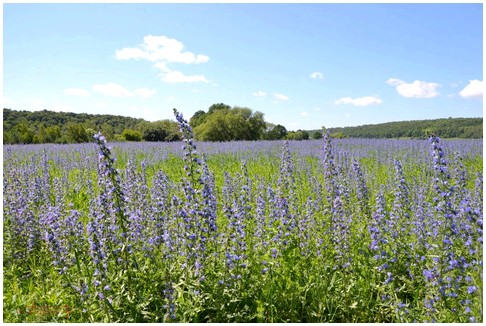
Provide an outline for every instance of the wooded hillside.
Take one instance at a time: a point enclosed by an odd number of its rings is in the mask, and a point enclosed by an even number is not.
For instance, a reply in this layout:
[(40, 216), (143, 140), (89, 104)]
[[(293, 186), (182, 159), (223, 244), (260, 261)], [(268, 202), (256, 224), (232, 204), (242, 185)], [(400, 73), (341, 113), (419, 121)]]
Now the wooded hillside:
[(433, 133), (443, 138), (474, 138), (478, 139), (483, 138), (483, 118), (449, 118), (448, 119), (420, 120), (393, 122), (378, 124), (357, 126), (353, 127), (329, 128), (329, 132), (337, 138), (341, 137), (356, 138), (426, 138), (428, 134)]
[[(3, 144), (26, 143), (78, 143), (91, 141), (92, 136), (96, 131), (101, 131), (109, 141), (179, 141), (179, 129), (176, 122), (172, 120), (164, 120), (152, 122), (130, 117), (110, 115), (79, 114), (73, 113), (46, 111), (17, 111), (9, 109), (3, 109)], [(194, 128), (196, 140), (219, 141), (242, 140), (267, 140), (290, 139), (296, 140), (315, 139), (322, 137), (322, 130), (306, 130), (289, 131), (282, 125), (275, 125), (265, 121), (262, 113), (248, 108), (238, 107), (231, 107), (222, 103), (210, 105), (207, 112), (201, 110), (196, 112), (190, 119), (190, 124)], [(449, 118), (447, 119), (424, 120), (393, 122), (353, 127), (331, 128), (327, 129), (333, 138), (426, 138), (428, 134), (433, 133), (443, 138), (483, 138), (483, 118)]]
[(164, 120), (152, 122), (130, 117), (110, 115), (79, 114), (63, 112), (44, 111), (16, 111), (8, 109), (3, 109), (3, 144), (22, 143), (26, 144), (33, 143), (78, 143), (92, 141), (91, 136), (96, 132), (101, 131), (109, 141), (139, 141), (143, 140), (152, 141), (172, 141), (179, 140), (177, 122), (169, 120)]

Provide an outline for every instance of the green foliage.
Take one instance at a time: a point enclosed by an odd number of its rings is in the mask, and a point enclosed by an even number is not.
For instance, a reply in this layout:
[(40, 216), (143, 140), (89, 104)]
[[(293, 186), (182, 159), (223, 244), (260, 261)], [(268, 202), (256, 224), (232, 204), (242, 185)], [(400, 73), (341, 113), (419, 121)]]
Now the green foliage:
[(10, 133), (11, 134), (6, 137), (9, 139), (14, 143), (26, 144), (30, 144), (34, 142), (34, 133), (31, 128), (30, 128), (26, 122), (20, 122), (13, 127)]
[(202, 110), (198, 110), (200, 111), (195, 112), (193, 116), (191, 118), (189, 122), (192, 128), (194, 128), (205, 122), (207, 114)]
[(136, 129), (142, 133), (142, 139), (146, 141), (156, 142), (165, 141), (175, 141), (179, 140), (179, 132), (178, 127), (176, 122), (169, 120), (159, 120), (161, 121), (149, 122), (143, 121), (136, 126)]
[(167, 132), (163, 129), (155, 128), (152, 127), (145, 130), (143, 132), (142, 136), (145, 141), (164, 141), (167, 136)]
[[(382, 248), (397, 263), (389, 263), (395, 279), (387, 284), (386, 273), (370, 248), (369, 228), (375, 209), (374, 199), (382, 184), (387, 195), (386, 218), (399, 202), (395, 203), (393, 163), (385, 158), (391, 156), (407, 162), (404, 178), (415, 198), (418, 188), (423, 188), (424, 208), (430, 208), (429, 213), (435, 213), (431, 166), (408, 147), (387, 152), (372, 151), (358, 159), (372, 195), (367, 202), (359, 201), (355, 192), (354, 175), (345, 163), (338, 179), (351, 190), (343, 199), (351, 223), (349, 247), (350, 267), (339, 266), (330, 234), (332, 230), (332, 206), (325, 188), (316, 188), (312, 179), (324, 181), (322, 162), (315, 156), (293, 152), (291, 179), (285, 193), (295, 186), (295, 195), (286, 197), (285, 210), (296, 224), (288, 235), (280, 232), (289, 226), (273, 219), (273, 214), (284, 212), (275, 206), (279, 197), (275, 192), (278, 179), (285, 176), (279, 169), (282, 160), (279, 146), (258, 153), (238, 152), (211, 154), (205, 159), (215, 181), (215, 195), (218, 201), (218, 240), (207, 236), (206, 252), (199, 276), (190, 266), (188, 257), (171, 248), (185, 234), (183, 214), (198, 206), (175, 203), (174, 198), (185, 199), (183, 178), (187, 175), (184, 166), (194, 158), (170, 153), (166, 159), (153, 159), (154, 149), (134, 153), (131, 144), (114, 144), (116, 159), (114, 163), (105, 155), (105, 173), (99, 174), (94, 164), (86, 166), (78, 162), (86, 156), (82, 153), (77, 158), (60, 150), (45, 154), (51, 168), (44, 169), (41, 163), (43, 148), (23, 157), (19, 146), (12, 146), (12, 156), (6, 151), (5, 165), (4, 270), (4, 298), (3, 313), (5, 322), (339, 322), (468, 322), (464, 305), (459, 302), (469, 297), (476, 322), (482, 322), (482, 264), (462, 275), (473, 279), (478, 289), (471, 296), (464, 287), (457, 298), (443, 298), (436, 311), (425, 310), (424, 291), (439, 295), (424, 279), (422, 257), (431, 264), (439, 256), (442, 232), (432, 239), (432, 228), (429, 239), (434, 241), (428, 255), (416, 242), (418, 235), (409, 231), (425, 213), (415, 212), (411, 217), (399, 216), (396, 220), (404, 229), (399, 228), (395, 239), (388, 237)], [(49, 182), (37, 196), (67, 192), (61, 217), (66, 218), (72, 208), (80, 211), (87, 232), (96, 198), (104, 198), (113, 205), (112, 215), (105, 215), (106, 224), (116, 215), (118, 247), (108, 247), (106, 279), (111, 288), (103, 293), (112, 300), (101, 300), (98, 293), (106, 283), (96, 288), (94, 282), (96, 266), (90, 256), (90, 245), (85, 237), (68, 236), (69, 243), (79, 245), (74, 249), (76, 261), (62, 276), (52, 261), (52, 253), (47, 247), (44, 233), (38, 235), (40, 244), (24, 259), (16, 258), (12, 235), (16, 234), (10, 223), (17, 215), (10, 205), (29, 193), (23, 187), (46, 177), (47, 173), (47, 180), (64, 180), (58, 188), (49, 188)], [(240, 260), (247, 265), (228, 269), (227, 254), (235, 235), (229, 221), (232, 210), (250, 213), (244, 219), (241, 240), (248, 243)], [(137, 218), (137, 209), (148, 213), (139, 231), (144, 235), (160, 223), (160, 230), (152, 235), (165, 237), (157, 246), (129, 241), (122, 236), (128, 218)], [(474, 195), (476, 174), (482, 171), (482, 154), (465, 154), (463, 160), (467, 180), (472, 181), (467, 191)], [(33, 218), (54, 206), (52, 202), (40, 202), (27, 208)], [(81, 281), (90, 286), (83, 297), (76, 289)], [(451, 172), (455, 179), (458, 162), (451, 158)], [(167, 177), (161, 185), (154, 187), (154, 179), (163, 175)], [(223, 191), (227, 179), (235, 191), (228, 194)], [(476, 242), (478, 262), (482, 256), (482, 243)], [(155, 144), (160, 152), (172, 144)], [(265, 232), (258, 233), (260, 222), (265, 222)], [(99, 161), (98, 155), (93, 151), (92, 163)], [(174, 316), (169, 315), (171, 304), (175, 307)], [(482, 187), (478, 187), (476, 196), (482, 196)], [(223, 205), (229, 205), (228, 214), (224, 214)], [(461, 243), (453, 242), (460, 254)], [(277, 255), (272, 256), (272, 248), (278, 248)], [(370, 211), (360, 210), (367, 205), (371, 207)], [(265, 214), (266, 218), (259, 221), (259, 214)], [(76, 145), (76, 153), (85, 145)], [(277, 236), (283, 237), (287, 244), (278, 240)], [(135, 215), (125, 214), (124, 207)], [(25, 167), (30, 173), (21, 173)], [(27, 179), (18, 181), (23, 174)]]
[(478, 139), (483, 138), (482, 126), (483, 122), (483, 118), (450, 118), (446, 119), (423, 120), (392, 122), (379, 124), (367, 125), (352, 127), (329, 128), (330, 134), (341, 134), (346, 137), (359, 138), (411, 138), (426, 139), (430, 134), (434, 133), (444, 138), (474, 138)]
[(316, 131), (315, 131), (311, 134), (311, 138), (314, 139), (319, 139), (323, 138), (322, 132)]
[(46, 132), (46, 138), (41, 142), (44, 143), (56, 143), (61, 141), (62, 136), (61, 129), (59, 126), (55, 125), (53, 126), (51, 126), (47, 127)]
[(292, 131), (288, 132), (285, 138), (289, 140), (308, 140), (309, 138), (309, 134), (307, 131), (301, 130), (300, 129), (296, 131)]
[(266, 140), (278, 140), (283, 139), (285, 138), (287, 134), (287, 130), (286, 129), (283, 125), (278, 124), (268, 129), (263, 133), (262, 138)]
[(62, 112), (56, 112), (44, 110), (31, 112), (29, 111), (17, 111), (3, 108), (3, 126), (4, 144), (29, 143), (74, 143), (91, 141), (85, 130), (90, 129), (97, 131), (102, 131), (108, 140), (115, 140), (115, 134), (121, 134), (125, 128), (131, 129), (144, 120), (128, 117), (109, 115), (96, 115), (83, 113), (81, 114)]
[[(90, 141), (92, 132), (101, 131), (108, 141), (126, 141), (122, 133), (126, 129), (136, 130), (141, 133), (141, 140), (150, 141), (180, 141), (177, 124), (173, 121), (167, 120), (151, 122), (135, 118), (111, 115), (97, 115), (47, 111), (17, 111), (3, 108), (3, 144), (59, 143), (76, 143)], [(300, 140), (318, 137), (318, 133), (322, 134), (321, 130), (303, 131), (305, 130), (289, 131), (282, 125), (273, 125), (265, 122), (261, 112), (252, 112), (250, 108), (232, 107), (223, 103), (217, 103), (210, 106), (207, 113), (201, 110), (197, 111), (190, 119), (190, 124), (194, 131), (197, 140), (223, 141), (236, 140), (267, 140), (290, 139)], [(334, 128), (328, 128), (332, 138), (417, 138), (424, 139), (434, 132), (444, 138), (483, 138), (483, 118), (450, 118), (444, 119), (394, 122), (354, 127)]]
[(128, 141), (141, 141), (142, 137), (142, 135), (139, 131), (131, 129), (125, 129), (124, 131), (123, 129), (122, 136), (123, 138)]
[(109, 124), (105, 122), (101, 125), (100, 130), (104, 136), (108, 139), (112, 140), (114, 139), (115, 131), (115, 130), (112, 125)]
[(208, 110), (208, 115), (210, 115), (216, 112), (217, 111), (226, 111), (231, 109), (231, 107), (230, 106), (223, 103), (218, 103), (210, 106)]
[(196, 140), (211, 141), (251, 140), (256, 140), (261, 139), (265, 126), (265, 122), (262, 113), (257, 111), (255, 112), (248, 108), (236, 107), (231, 108), (223, 103), (212, 105), (209, 109), (207, 114), (203, 114), (199, 110), (191, 120), (196, 126), (193, 125)]
[(170, 120), (163, 120), (152, 122), (134, 118), (110, 115), (98, 115), (43, 111), (30, 112), (26, 111), (15, 111), (5, 108), (3, 114), (4, 120), (3, 129), (4, 144), (57, 143), (81, 143), (91, 141), (92, 137), (96, 132), (101, 131), (109, 141), (124, 141), (128, 140), (123, 134), (124, 129), (133, 130), (141, 134), (140, 138), (136, 135), (132, 137), (129, 132), (128, 138), (137, 141), (143, 140), (148, 141), (180, 141), (177, 123)]
[(330, 133), (330, 137), (336, 139), (340, 139), (345, 138), (345, 137), (344, 133), (340, 132), (336, 132), (331, 134)]
[(79, 143), (88, 142), (89, 140), (88, 135), (82, 124), (72, 122), (68, 122), (65, 127), (64, 137), (65, 137), (67, 142), (72, 143)]

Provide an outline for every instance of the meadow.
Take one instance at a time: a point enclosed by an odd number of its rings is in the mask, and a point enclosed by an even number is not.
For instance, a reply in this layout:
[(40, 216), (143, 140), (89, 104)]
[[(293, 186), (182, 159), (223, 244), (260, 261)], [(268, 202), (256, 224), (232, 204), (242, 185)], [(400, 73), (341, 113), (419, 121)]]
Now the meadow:
[(433, 136), (428, 140), (331, 139), (327, 134), (322, 140), (207, 143), (193, 141), (191, 129), (180, 113), (176, 113), (184, 141), (175, 143), (106, 143), (102, 134), (95, 135), (94, 143), (69, 145), (4, 145), (3, 187), (3, 322), (422, 322), (483, 322), (482, 258), (483, 166), (482, 140), (443, 140)]

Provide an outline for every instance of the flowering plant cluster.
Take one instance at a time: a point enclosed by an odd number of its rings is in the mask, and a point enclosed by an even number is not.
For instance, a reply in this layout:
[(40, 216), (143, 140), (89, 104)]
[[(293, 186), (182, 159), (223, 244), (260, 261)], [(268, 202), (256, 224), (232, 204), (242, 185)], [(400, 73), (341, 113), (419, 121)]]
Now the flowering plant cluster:
[[(482, 322), (482, 202), (482, 147), (475, 142), (444, 141), (434, 136), (427, 141), (381, 140), (333, 140), (327, 133), (323, 140), (271, 142), (195, 143), (190, 125), (180, 112), (173, 110), (180, 129), (182, 142), (167, 144), (108, 144), (100, 133), (94, 135), (95, 146), (74, 145), (14, 146), (4, 148), (4, 321), (159, 322)], [(33, 306), (70, 306), (69, 312), (59, 309), (58, 315), (41, 313), (26, 307)]]

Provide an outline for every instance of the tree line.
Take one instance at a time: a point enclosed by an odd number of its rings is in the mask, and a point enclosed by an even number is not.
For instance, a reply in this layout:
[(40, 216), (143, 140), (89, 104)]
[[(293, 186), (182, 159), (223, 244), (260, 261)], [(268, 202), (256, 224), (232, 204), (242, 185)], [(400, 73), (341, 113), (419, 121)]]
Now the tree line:
[[(90, 142), (95, 132), (101, 131), (108, 141), (176, 141), (180, 140), (178, 124), (173, 120), (163, 120), (152, 122), (136, 118), (112, 115), (97, 115), (82, 113), (83, 114), (47, 111), (17, 111), (9, 109), (3, 109), (3, 144), (70, 143)], [(289, 131), (282, 125), (276, 125), (266, 122), (262, 113), (245, 107), (232, 107), (222, 103), (218, 103), (210, 106), (206, 112), (202, 110), (196, 112), (189, 121), (194, 130), (195, 138), (202, 141), (262, 140), (292, 139), (299, 140), (323, 137), (321, 132), (309, 133), (303, 130)]]
[(179, 132), (177, 122), (170, 120), (163, 120), (152, 122), (136, 118), (112, 115), (97, 115), (84, 113), (80, 114), (63, 112), (44, 111), (19, 111), (3, 109), (3, 144), (68, 143), (77, 143), (90, 142), (96, 132), (101, 131), (108, 141), (179, 141)]
[(432, 134), (438, 135), (442, 138), (464, 138), (479, 139), (483, 138), (483, 118), (449, 118), (445, 119), (423, 120), (404, 121), (351, 127), (329, 128), (330, 134), (337, 138), (342, 138), (346, 137), (353, 138), (416, 138), (421, 139), (426, 138)]
[[(91, 141), (93, 133), (101, 131), (108, 141), (180, 141), (178, 124), (172, 120), (163, 120), (152, 122), (130, 117), (111, 115), (80, 114), (63, 112), (44, 111), (17, 111), (9, 109), (3, 109), (3, 144), (62, 143), (79, 143)], [(205, 141), (264, 140), (278, 140), (282, 139), (297, 140), (315, 139), (322, 138), (323, 130), (288, 130), (281, 124), (273, 124), (265, 121), (263, 113), (254, 111), (249, 108), (236, 106), (232, 107), (223, 103), (217, 103), (210, 106), (207, 111), (199, 110), (190, 118), (190, 124), (193, 129), (196, 140)], [(482, 118), (449, 118), (445, 119), (405, 121), (353, 127), (329, 128), (329, 133), (335, 138), (424, 138), (431, 134), (435, 134), (445, 138), (483, 138)]]

